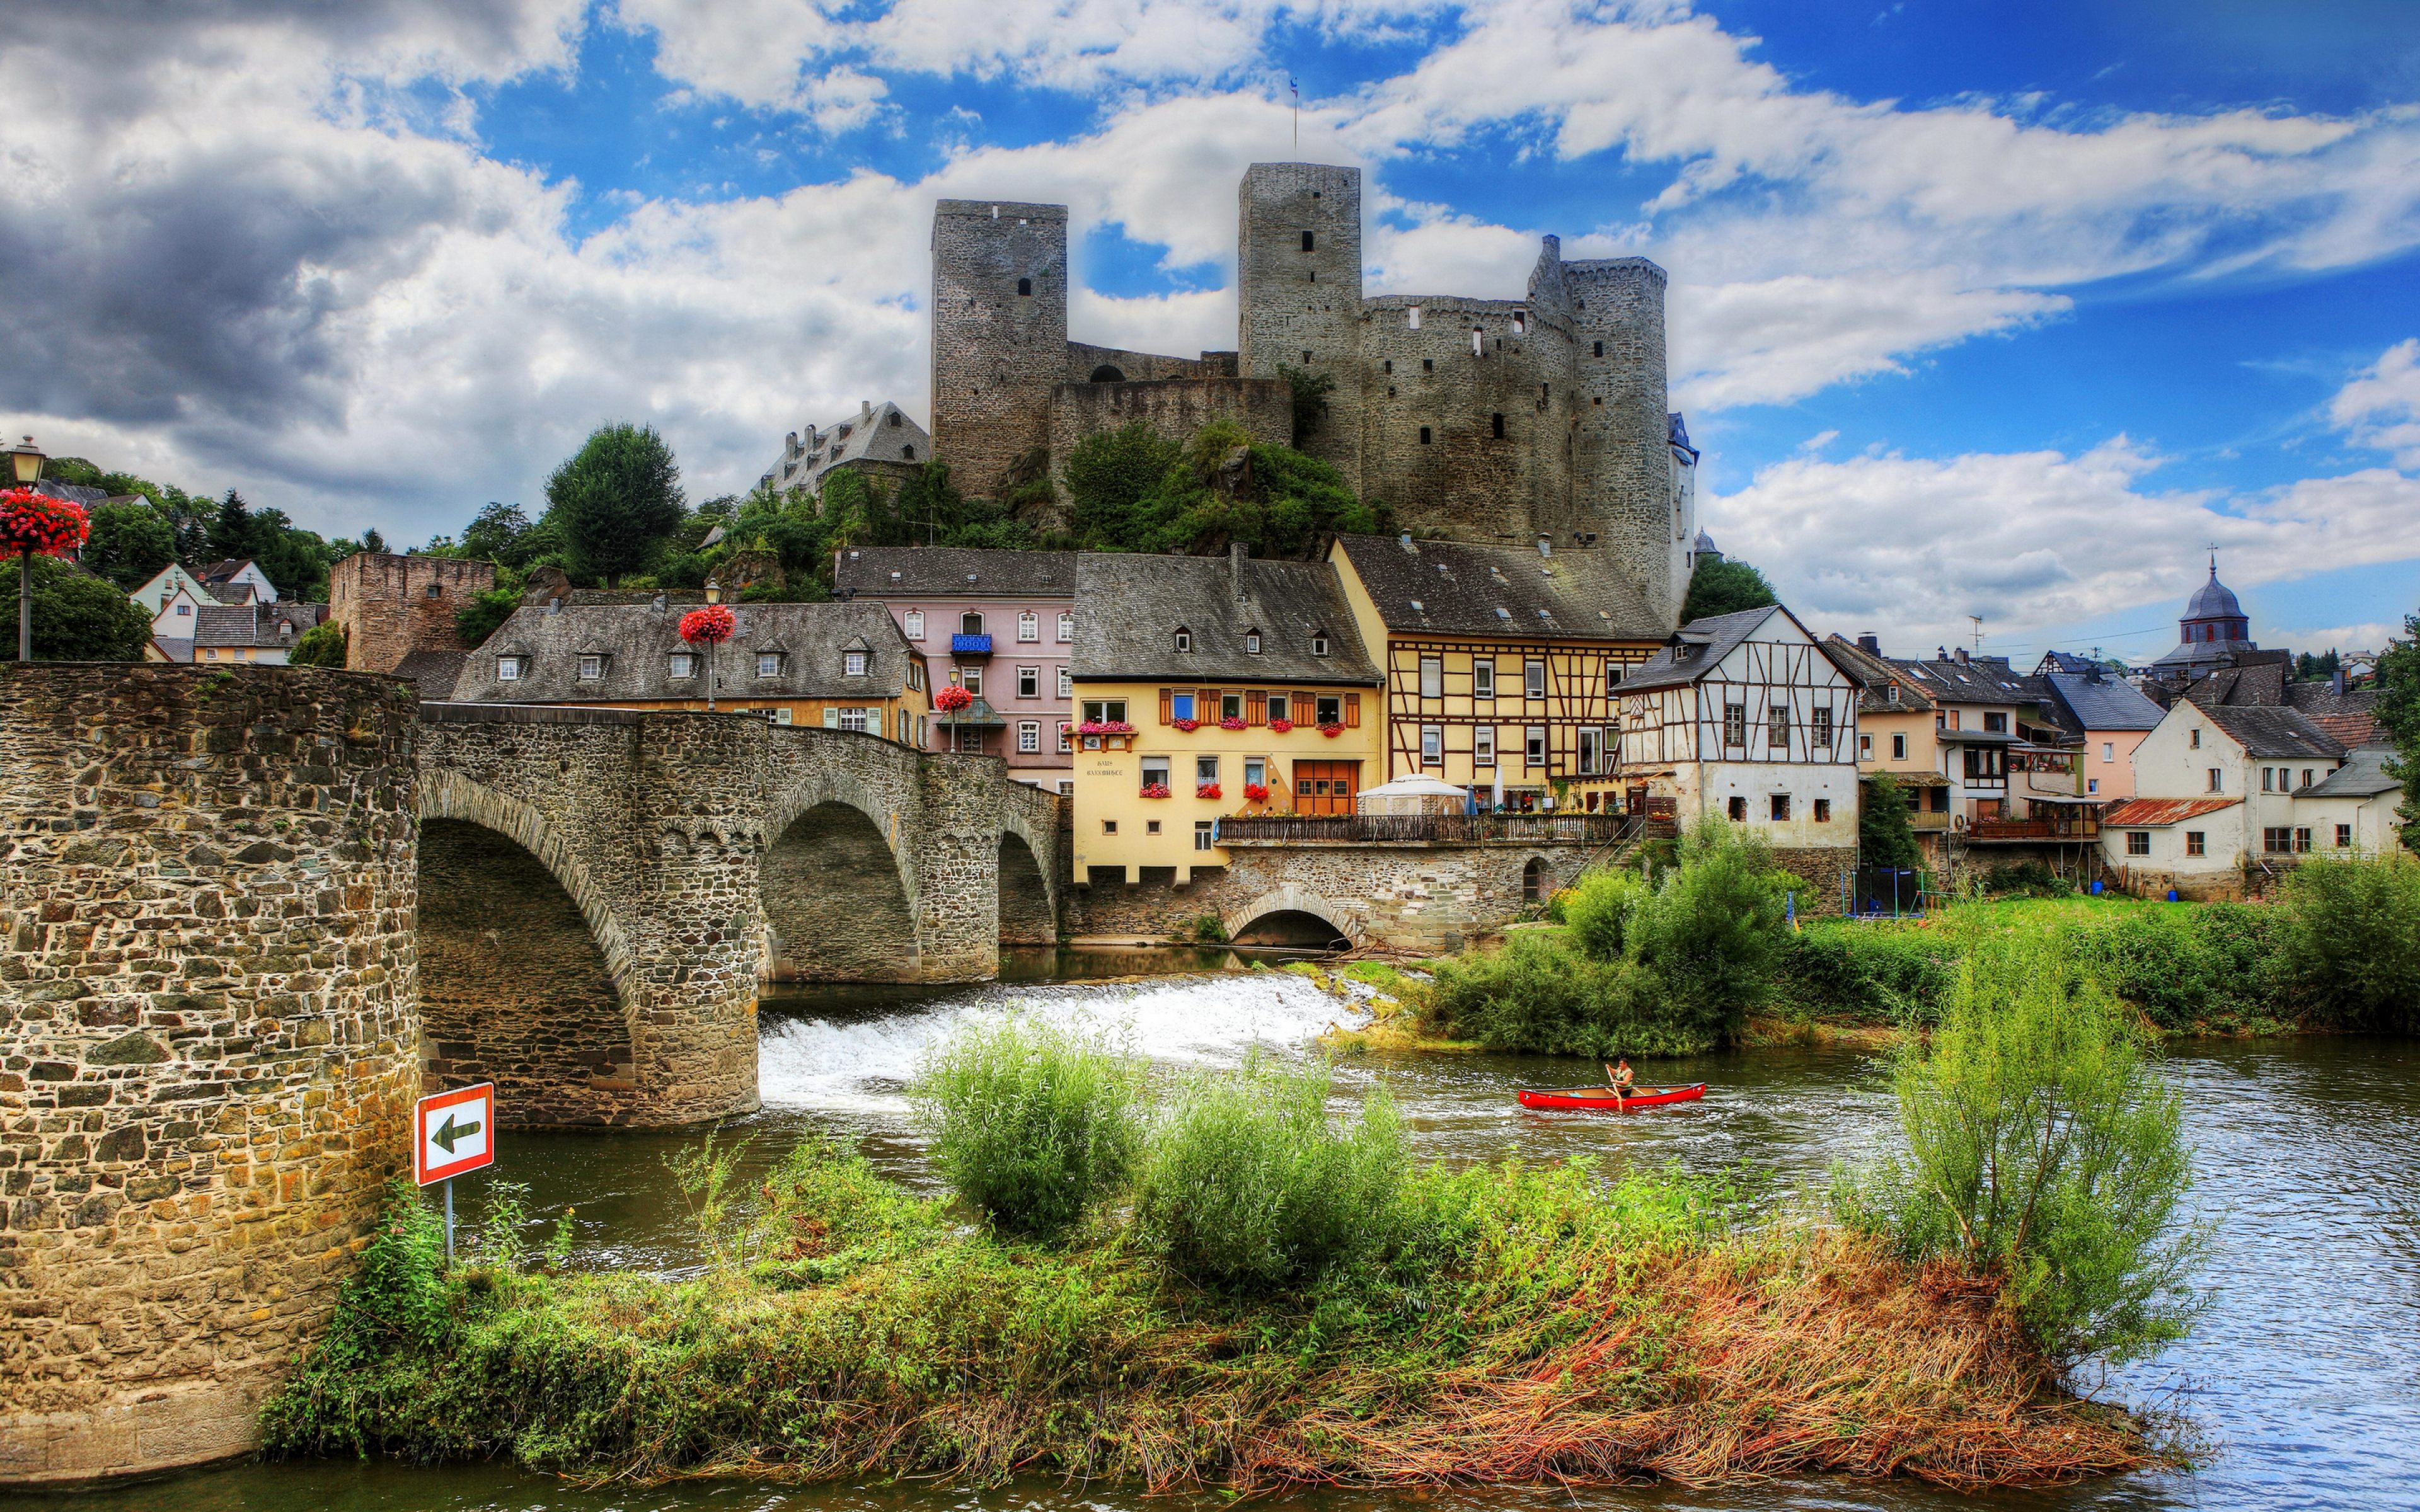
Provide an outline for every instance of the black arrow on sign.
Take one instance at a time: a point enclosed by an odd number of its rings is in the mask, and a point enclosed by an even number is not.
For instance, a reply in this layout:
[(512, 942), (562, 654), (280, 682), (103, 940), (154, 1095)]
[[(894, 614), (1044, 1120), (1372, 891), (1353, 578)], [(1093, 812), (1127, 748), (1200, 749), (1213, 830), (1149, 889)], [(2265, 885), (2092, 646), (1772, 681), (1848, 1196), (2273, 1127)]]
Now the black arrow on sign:
[(450, 1156), (454, 1153), (457, 1141), (480, 1132), (482, 1125), (476, 1119), (461, 1125), (456, 1123), (453, 1115), (449, 1113), (444, 1122), (431, 1135), (431, 1140)]

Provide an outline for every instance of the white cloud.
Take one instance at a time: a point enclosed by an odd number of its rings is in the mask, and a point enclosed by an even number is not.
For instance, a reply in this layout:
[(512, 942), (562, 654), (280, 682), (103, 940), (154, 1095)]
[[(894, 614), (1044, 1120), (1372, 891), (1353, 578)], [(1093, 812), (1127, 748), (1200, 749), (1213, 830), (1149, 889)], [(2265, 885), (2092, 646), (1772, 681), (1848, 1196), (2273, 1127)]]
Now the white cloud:
[(2340, 389), (2330, 405), (2331, 419), (2360, 445), (2394, 453), (2399, 468), (2420, 471), (2420, 338), (2406, 340), (2387, 349), (2370, 368)]
[(2162, 458), (2122, 436), (2075, 456), (2054, 451), (1923, 458), (1892, 454), (1830, 461), (1801, 455), (1759, 471), (1747, 488), (1706, 501), (1703, 514), (1725, 550), (1759, 565), (1795, 610), (1822, 630), (1880, 631), (1886, 645), (1927, 647), (1962, 639), (1978, 614), (1995, 637), (2073, 623), (2127, 608), (2180, 604), (2198, 579), (2202, 546), (2218, 542), (2231, 586), (2247, 589), (2362, 563), (2420, 559), (2420, 480), (2381, 469), (2306, 481), (2247, 497), (2149, 486)]

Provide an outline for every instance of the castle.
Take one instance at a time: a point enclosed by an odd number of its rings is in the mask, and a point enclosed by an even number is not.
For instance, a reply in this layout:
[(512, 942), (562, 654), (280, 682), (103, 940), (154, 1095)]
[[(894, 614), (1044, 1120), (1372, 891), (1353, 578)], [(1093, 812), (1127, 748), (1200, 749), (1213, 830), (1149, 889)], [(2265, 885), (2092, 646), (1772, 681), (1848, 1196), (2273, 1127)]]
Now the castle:
[[(1210, 420), (1233, 419), (1259, 440), (1295, 444), (1333, 464), (1361, 496), (1390, 506), (1404, 529), (1477, 542), (1593, 544), (1613, 550), (1654, 611), (1672, 621), (1686, 592), (1696, 535), (1693, 450), (1667, 405), (1663, 270), (1643, 257), (1564, 262), (1558, 239), (1546, 237), (1524, 300), (1362, 295), (1360, 170), (1311, 163), (1255, 163), (1239, 185), (1238, 348), (1183, 358), (1078, 344), (1067, 339), (1067, 213), (1065, 206), (945, 200), (937, 205), (933, 231), (932, 445), (970, 493), (1000, 497), (1025, 480), (1057, 472), (1084, 436), (1139, 422), (1179, 440)], [(1325, 417), (1302, 438), (1294, 438), (1292, 372), (1330, 379)]]

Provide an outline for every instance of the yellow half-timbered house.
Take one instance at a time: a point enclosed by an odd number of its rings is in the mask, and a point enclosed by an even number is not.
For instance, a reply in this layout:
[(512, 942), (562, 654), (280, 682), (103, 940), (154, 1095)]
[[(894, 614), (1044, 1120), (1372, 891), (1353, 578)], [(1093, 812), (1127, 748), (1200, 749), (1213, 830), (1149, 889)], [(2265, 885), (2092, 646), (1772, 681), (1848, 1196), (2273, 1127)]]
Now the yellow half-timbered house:
[(1380, 659), (1386, 681), (1382, 742), (1385, 780), (1420, 774), (1464, 788), (1477, 806), (1526, 810), (1609, 809), (1620, 787), (1618, 698), (1622, 678), (1662, 646), (1672, 627), (1657, 620), (1610, 551), (1497, 547), (1397, 537), (1343, 536), (1328, 555), (1364, 640)]

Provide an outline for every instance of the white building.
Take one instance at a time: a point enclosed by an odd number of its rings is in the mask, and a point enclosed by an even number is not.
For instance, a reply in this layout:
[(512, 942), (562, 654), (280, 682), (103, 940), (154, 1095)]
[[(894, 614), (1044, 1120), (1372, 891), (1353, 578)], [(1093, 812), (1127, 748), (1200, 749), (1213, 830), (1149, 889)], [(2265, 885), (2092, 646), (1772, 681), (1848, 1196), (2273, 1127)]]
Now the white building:
[(2246, 889), (2253, 872), (2284, 865), (2317, 847), (2318, 834), (2304, 797), (2345, 765), (2348, 748), (2302, 711), (2279, 706), (2201, 706), (2180, 699), (2133, 750), (2134, 798), (2113, 806), (2102, 814), (2102, 855), (2131, 891), (2156, 892), (2173, 888), (2184, 897), (2234, 897)]
[(1723, 817), (1764, 834), (1777, 849), (1838, 851), (1842, 868), (1854, 863), (1857, 838), (1856, 687), (1786, 608), (1772, 606), (1693, 622), (1621, 684), (1621, 774), (1632, 798), (1669, 799), (1683, 825)]
[(128, 596), (152, 617), (152, 639), (167, 660), (190, 661), (200, 609), (219, 604), (201, 582), (179, 564), (171, 563)]
[(786, 493), (796, 488), (819, 497), (825, 476), (837, 466), (856, 464), (872, 472), (902, 475), (933, 458), (929, 435), (892, 402), (861, 401), (859, 413), (823, 425), (811, 424), (786, 435), (781, 455), (760, 478), (760, 486)]
[(2392, 748), (2380, 744), (2354, 748), (2336, 772), (2294, 794), (2295, 825), (2298, 836), (2306, 834), (2312, 853), (2385, 855), (2405, 849), (2397, 812), (2404, 789), (2383, 768)]
[(248, 559), (226, 559), (208, 564), (201, 569), (198, 579), (216, 603), (223, 605), (275, 604), (280, 596), (276, 587), (256, 562)]

